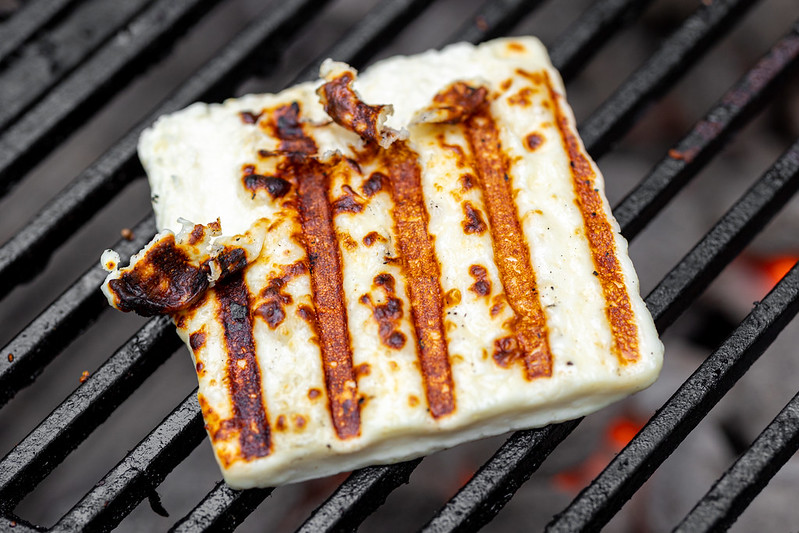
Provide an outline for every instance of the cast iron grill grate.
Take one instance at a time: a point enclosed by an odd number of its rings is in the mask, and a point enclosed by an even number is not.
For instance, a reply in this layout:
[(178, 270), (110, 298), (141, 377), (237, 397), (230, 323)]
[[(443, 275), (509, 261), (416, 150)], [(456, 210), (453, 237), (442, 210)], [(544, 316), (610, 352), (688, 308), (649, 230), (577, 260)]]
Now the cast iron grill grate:
[[(30, 0), (0, 24), (0, 95), (15, 95), (0, 107), (0, 192), (7, 195), (31, 172), (45, 150), (52, 150), (136, 78), (216, 3), (211, 0), (139, 0), (115, 11), (109, 21), (107, 1), (53, 2)], [(50, 528), (35, 525), (15, 515), (15, 507), (124, 402), (180, 345), (167, 319), (151, 319), (99, 367), (0, 461), (0, 529), (19, 531), (65, 531), (114, 528), (146, 498), (159, 510), (156, 489), (205, 437), (195, 390)], [(54, 251), (142, 173), (134, 154), (138, 134), (158, 116), (198, 100), (216, 101), (231, 95), (260, 62), (268, 67), (326, 3), (322, 0), (291, 0), (272, 7), (235, 36), (216, 55), (71, 182), (0, 248), (0, 296), (5, 297), (21, 284), (35, 278)], [(552, 531), (596, 530), (605, 525), (749, 368), (799, 311), (799, 270), (794, 266), (589, 485), (547, 526)], [(737, 131), (746, 126), (789, 78), (799, 61), (799, 21), (794, 24), (722, 97), (614, 209), (625, 236), (631, 240), (716, 156)], [(790, 200), (799, 186), (799, 141), (785, 151), (650, 292), (645, 301), (663, 333)], [(670, 90), (698, 60), (744, 17), (755, 0), (716, 0), (702, 4), (579, 127), (591, 156), (600, 158), (637, 124), (645, 108)], [(427, 531), (473, 530), (489, 522), (562, 441), (580, 424), (578, 420), (513, 434), (427, 523), (422, 516), (417, 526)], [(91, 267), (11, 339), (0, 354), (0, 407), (37, 379), (45, 367), (97, 320), (107, 307), (97, 288), (105, 274), (99, 267)], [(799, 397), (795, 397), (677, 526), (682, 531), (712, 530), (733, 522), (799, 446)], [(422, 459), (394, 465), (370, 467), (353, 473), (303, 522), (302, 531), (355, 529), (398, 487), (406, 482)], [(598, 0), (588, 7), (550, 47), (551, 57), (568, 83), (625, 24), (633, 24), (650, 2), (643, 0)], [(422, 0), (385, 1), (380, 2), (323, 55), (362, 66), (432, 4)], [(220, 481), (187, 515), (174, 521), (174, 531), (235, 529), (273, 490), (234, 491)], [(480, 41), (510, 32), (519, 20), (542, 2), (534, 0), (489, 1), (462, 27), (453, 29), (448, 41)], [(56, 26), (66, 61), (31, 78), (19, 65), (47, 36), (59, 18), (65, 22)], [(133, 228), (134, 238), (111, 245), (126, 259), (156, 232), (150, 215)], [(297, 80), (314, 77), (319, 60), (295, 73)], [(101, 25), (104, 32), (88, 35), (81, 29)]]

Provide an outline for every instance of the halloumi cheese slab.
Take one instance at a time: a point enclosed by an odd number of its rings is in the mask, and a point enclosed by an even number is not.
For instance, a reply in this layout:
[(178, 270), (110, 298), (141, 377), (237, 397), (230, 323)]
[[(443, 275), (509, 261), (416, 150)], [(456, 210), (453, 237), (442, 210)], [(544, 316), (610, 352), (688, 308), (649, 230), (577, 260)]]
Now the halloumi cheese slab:
[(194, 359), (205, 425), (226, 481), (234, 488), (277, 485), (345, 471), (371, 464), (401, 461), (478, 438), (583, 416), (650, 385), (661, 368), (663, 347), (639, 293), (637, 278), (604, 193), (603, 177), (579, 140), (561, 80), (535, 38), (504, 38), (479, 45), (457, 44), (441, 50), (379, 62), (360, 75), (342, 63), (326, 62), (320, 81), (301, 84), (276, 94), (250, 95), (217, 104), (196, 104), (159, 120), (141, 136), (139, 152), (150, 181), (160, 235), (122, 271), (112, 253), (102, 258), (112, 272), (103, 288), (113, 306), (146, 314), (170, 313)]

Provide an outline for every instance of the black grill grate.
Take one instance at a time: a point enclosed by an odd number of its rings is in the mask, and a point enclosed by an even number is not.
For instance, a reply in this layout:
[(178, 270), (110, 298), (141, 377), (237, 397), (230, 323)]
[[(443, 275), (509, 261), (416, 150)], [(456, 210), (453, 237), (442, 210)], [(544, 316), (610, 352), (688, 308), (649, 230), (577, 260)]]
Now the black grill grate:
[[(216, 3), (210, 0), (138, 0), (117, 11), (113, 20), (102, 18), (108, 1), (50, 2), (30, 0), (0, 26), (0, 93), (24, 79), (20, 60), (37, 53), (58, 18), (69, 49), (68, 61), (35, 79), (25, 96), (0, 109), (0, 192), (8, 193), (29, 173), (45, 151), (81, 126)], [(0, 529), (66, 531), (115, 528), (144, 498), (162, 512), (156, 489), (205, 437), (195, 391), (190, 394), (50, 529), (32, 525), (14, 515), (15, 506), (95, 430), (177, 349), (179, 342), (166, 318), (150, 320), (0, 461)], [(255, 71), (270, 74), (283, 51), (327, 1), (299, 0), (280, 3), (255, 20), (143, 120), (76, 178), (0, 248), (0, 297), (36, 275), (53, 252), (141, 173), (135, 157), (136, 140), (143, 129), (158, 116), (200, 100), (218, 100), (228, 96)], [(554, 531), (596, 530), (606, 524), (738, 380), (799, 311), (799, 272), (795, 266), (667, 401), (623, 451), (547, 526)], [(614, 210), (625, 236), (632, 240), (784, 85), (799, 61), (799, 26), (798, 22), (711, 108)], [(799, 141), (790, 147), (645, 298), (662, 333), (791, 199), (799, 186)], [(606, 153), (635, 125), (644, 109), (680, 81), (684, 74), (744, 16), (755, 0), (715, 0), (699, 7), (579, 128), (587, 148), (595, 159)], [(578, 424), (578, 420), (514, 434), (422, 529), (430, 531), (474, 530), (490, 521)], [(99, 317), (107, 306), (97, 288), (105, 273), (93, 266), (4, 347), (0, 361), (0, 407), (37, 378), (44, 368)], [(799, 401), (795, 397), (678, 526), (683, 531), (713, 530), (732, 523), (799, 446)], [(355, 530), (396, 488), (406, 483), (421, 459), (395, 465), (365, 468), (350, 475), (301, 527), (302, 531)], [(550, 47), (551, 58), (568, 82), (587, 64), (600, 47), (645, 10), (649, 0), (597, 0)], [(428, 0), (383, 0), (323, 54), (361, 67), (432, 4)], [(175, 522), (175, 531), (232, 530), (272, 493), (272, 489), (235, 491), (220, 482), (184, 517)], [(487, 3), (447, 40), (477, 42), (509, 32), (523, 16), (537, 8), (541, 0), (505, 0)], [(156, 232), (151, 215), (134, 227), (135, 238), (114, 244), (124, 261)], [(319, 59), (294, 74), (296, 80), (314, 77)], [(79, 31), (94, 20), (104, 28), (89, 37)]]

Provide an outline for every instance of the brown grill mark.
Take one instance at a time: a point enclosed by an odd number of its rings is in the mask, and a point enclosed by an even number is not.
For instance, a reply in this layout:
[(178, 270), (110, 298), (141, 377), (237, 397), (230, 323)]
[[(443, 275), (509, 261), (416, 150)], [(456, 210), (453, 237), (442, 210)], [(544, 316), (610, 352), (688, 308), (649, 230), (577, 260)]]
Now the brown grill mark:
[(195, 352), (204, 346), (206, 338), (205, 326), (199, 330), (191, 334), (189, 338), (189, 342), (191, 349)]
[(243, 277), (243, 273), (238, 273), (217, 284), (215, 288), (219, 302), (218, 317), (223, 326), (227, 356), (227, 375), (234, 416), (235, 425), (239, 431), (239, 437), (241, 456), (246, 460), (267, 456), (271, 450), (271, 440), (269, 423), (262, 395), (260, 368), (257, 362), (252, 320), (250, 314), (250, 294)]
[(242, 248), (230, 246), (226, 246), (214, 257), (219, 268), (219, 279), (223, 278), (242, 269), (247, 266), (247, 260), (246, 251)]
[(467, 173), (460, 175), (460, 182), (462, 191), (466, 192), (474, 187), (474, 182), (476, 178), (472, 174)]
[(529, 134), (525, 137), (525, 145), (528, 150), (533, 151), (537, 150), (543, 143), (544, 139), (542, 135), (538, 133), (534, 132)]
[(504, 308), (506, 300), (504, 294), (501, 293), (494, 296), (492, 300), (493, 304), (490, 310), (490, 314), (492, 318), (501, 313)]
[(582, 151), (577, 136), (573, 133), (560, 105), (560, 96), (554, 89), (545, 71), (544, 78), (554, 110), (556, 122), (564, 147), (570, 160), (570, 168), (578, 205), (582, 215), (597, 275), (601, 285), (606, 303), (605, 310), (613, 336), (612, 350), (622, 364), (638, 361), (639, 357), (638, 330), (630, 299), (624, 281), (622, 270), (616, 254), (613, 230), (605, 213), (600, 195), (594, 184), (596, 175), (587, 157)]
[(321, 391), (319, 389), (315, 388), (311, 388), (308, 392), (308, 398), (312, 400), (314, 400), (320, 396), (321, 395)]
[(196, 245), (204, 240), (206, 234), (205, 227), (201, 224), (196, 224), (189, 235), (187, 240), (187, 244), (192, 246)]
[(309, 306), (304, 305), (300, 305), (297, 309), (297, 315), (307, 322), (313, 327), (317, 326), (316, 325), (316, 315), (313, 309)]
[(487, 271), (482, 265), (470, 265), (469, 272), (470, 276), (474, 278), (476, 282), (468, 289), (470, 290), (479, 296), (483, 296), (488, 297), (491, 292), (491, 283), (487, 276), (488, 276)]
[(407, 279), (406, 285), (411, 305), (411, 315), (417, 338), (419, 359), (428, 403), (432, 416), (438, 418), (454, 411), (455, 407), (454, 388), (443, 322), (442, 290), (440, 284), (440, 267), (434, 252), (432, 239), (428, 232), (429, 217), (425, 207), (421, 183), (421, 172), (418, 166), (416, 154), (409, 149), (404, 142), (397, 141), (384, 153), (385, 167), (389, 169), (392, 194), (394, 202), (393, 217), (395, 223), (398, 247)]
[(370, 198), (382, 190), (383, 181), (387, 179), (385, 175), (381, 173), (377, 172), (373, 172), (370, 176), (362, 186), (362, 190), (364, 194), (367, 198)]
[[(231, 431), (235, 429), (235, 426), (230, 419), (226, 420), (222, 420), (218, 413), (212, 408), (205, 397), (202, 393), (198, 393), (198, 399), (205, 423), (205, 428), (213, 442), (228, 440), (230, 436)], [(229, 455), (220, 448), (214, 448), (217, 454), (225, 465), (228, 466), (236, 460), (236, 456)]]
[(529, 107), (532, 102), (532, 97), (535, 91), (529, 87), (524, 87), (515, 94), (508, 97), (507, 100), (510, 105), (516, 105), (522, 107)]
[(371, 247), (377, 240), (385, 241), (385, 238), (376, 232), (372, 231), (363, 237), (363, 242), (367, 247)]
[(499, 276), (509, 303), (516, 314), (515, 325), (516, 337), (521, 353), (527, 379), (552, 376), (552, 355), (549, 345), (545, 317), (538, 295), (535, 274), (531, 264), (529, 248), (524, 236), (515, 206), (510, 177), (496, 126), (490, 115), (488, 102), (484, 102), (483, 106), (464, 123), (465, 128), (475, 159), (486, 205), (493, 240), (494, 250)]
[(245, 174), (242, 178), (244, 186), (248, 190), (254, 195), (260, 190), (264, 190), (274, 199), (281, 198), (290, 192), (291, 184), (284, 179), (274, 176), (266, 176), (258, 174)]
[(319, 337), (330, 409), (337, 435), (343, 439), (357, 436), (360, 432), (360, 412), (357, 399), (357, 387), (352, 366), (352, 350), (347, 322), (347, 311), (344, 305), (344, 295), (340, 253), (333, 229), (333, 213), (327, 198), (327, 178), (320, 162), (304, 157), (290, 156), (292, 170), (298, 183), (300, 221), (311, 274), (311, 283)]
[(520, 68), (517, 68), (516, 71), (518, 74), (528, 79), (535, 85), (540, 85), (546, 82), (548, 85), (548, 76), (545, 71), (539, 72), (529, 72), (524, 70)]
[[(312, 138), (306, 136), (299, 119), (300, 109), (298, 102), (294, 102), (290, 104), (281, 106), (269, 113), (269, 120), (261, 123), (261, 126), (265, 128), (272, 137), (281, 139), (280, 152), (297, 153), (312, 154), (317, 151), (316, 145)], [(275, 155), (273, 153), (264, 151), (264, 153), (258, 155), (267, 156)]]
[[(357, 388), (352, 360), (352, 352), (344, 301), (342, 271), (340, 253), (333, 226), (333, 210), (328, 200), (327, 193), (329, 186), (326, 165), (307, 155), (316, 151), (314, 140), (306, 136), (299, 121), (299, 105), (294, 104), (278, 108), (275, 112), (275, 136), (281, 139), (281, 148), (287, 153), (281, 165), (289, 182), (296, 184), (297, 208), (302, 229), (302, 242), (308, 257), (315, 317), (314, 324), (320, 347), (330, 414), (338, 437), (344, 439), (356, 436), (360, 433), (360, 409), (357, 399)], [(304, 147), (305, 151), (293, 151), (288, 149), (295, 146)]]
[(517, 341), (516, 337), (510, 336), (497, 339), (495, 342), (495, 349), (492, 356), (496, 363), (503, 368), (507, 368), (518, 361), (523, 361), (524, 354)]
[(444, 300), (447, 307), (452, 307), (459, 304), (461, 302), (462, 296), (460, 290), (456, 288), (453, 288), (446, 292)]
[(463, 209), (465, 218), (462, 222), (463, 229), (466, 234), (476, 234), (480, 235), (484, 233), (487, 228), (480, 210), (476, 208), (467, 200), (463, 205)]
[(432, 109), (439, 112), (433, 122), (440, 123), (455, 124), (461, 122), (474, 113), (476, 109), (480, 107), (485, 100), (487, 93), (487, 89), (483, 87), (474, 88), (462, 82), (457, 82), (452, 84), (445, 90), (440, 92), (434, 96)]
[(354, 78), (351, 72), (345, 72), (336, 78), (321, 86), (317, 91), (327, 114), (338, 124), (358, 134), (364, 139), (377, 143), (381, 141), (381, 134), (379, 130), (378, 121), (386, 106), (380, 105), (374, 106), (366, 104), (358, 98), (351, 86)]
[(467, 164), (468, 160), (466, 155), (462, 147), (456, 144), (449, 144), (445, 142), (445, 138), (443, 133), (436, 136), (438, 142), (442, 149), (448, 150), (452, 152), (455, 159), (456, 164), (457, 168), (464, 168)]
[(392, 349), (400, 349), (405, 345), (406, 337), (398, 328), (400, 321), (404, 315), (402, 300), (395, 297), (395, 281), (392, 275), (387, 273), (377, 274), (373, 281), (374, 285), (383, 289), (386, 300), (383, 304), (374, 304), (369, 294), (362, 295), (359, 299), (360, 303), (371, 308), (375, 319), (378, 324), (378, 333), (383, 344)]
[(363, 209), (363, 205), (356, 200), (357, 193), (348, 185), (344, 185), (342, 188), (344, 192), (342, 196), (333, 201), (332, 205), (335, 214), (346, 213), (360, 213)]
[(269, 279), (266, 286), (259, 295), (264, 301), (258, 305), (253, 313), (265, 320), (267, 324), (271, 329), (275, 329), (282, 323), (285, 318), (286, 314), (285, 306), (294, 302), (290, 295), (283, 292), (283, 288), (288, 281), (292, 278), (307, 272), (307, 268), (304, 262), (298, 262), (293, 264), (284, 266), (280, 276)]
[(358, 377), (370, 375), (371, 371), (371, 366), (367, 363), (360, 363), (362, 364), (355, 366), (356, 374)]
[(338, 232), (337, 234), (342, 244), (345, 248), (349, 250), (353, 250), (358, 247), (358, 243), (352, 237), (349, 233), (343, 232)]
[(327, 198), (327, 178), (320, 162), (304, 157), (290, 156), (291, 166), (298, 184), (299, 210), (305, 248), (308, 255), (315, 309), (330, 410), (337, 435), (343, 439), (357, 436), (360, 431), (360, 412), (357, 400), (357, 388), (353, 367), (351, 346), (344, 303), (343, 284), (340, 254), (333, 228), (333, 213)]
[(256, 124), (263, 112), (257, 114), (250, 111), (243, 111), (239, 113), (241, 121), (246, 124)]
[(120, 277), (109, 282), (109, 287), (116, 298), (117, 307), (123, 311), (133, 311), (143, 316), (151, 316), (176, 312), (189, 306), (203, 296), (209, 285), (206, 269), (192, 264), (187, 254), (176, 245), (174, 235), (168, 235), (148, 250), (143, 258), (136, 262), (134, 268), (123, 273)]

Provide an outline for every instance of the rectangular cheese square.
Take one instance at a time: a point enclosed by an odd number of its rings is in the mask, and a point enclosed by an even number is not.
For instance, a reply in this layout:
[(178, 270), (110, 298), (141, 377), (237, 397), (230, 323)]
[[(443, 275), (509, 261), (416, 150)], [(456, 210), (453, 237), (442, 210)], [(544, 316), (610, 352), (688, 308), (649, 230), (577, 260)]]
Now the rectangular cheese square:
[(342, 63), (326, 63), (323, 79), (274, 94), (246, 96), (219, 104), (196, 104), (161, 119), (141, 136), (139, 152), (150, 181), (158, 226), (163, 231), (127, 271), (117, 271), (113, 259), (104, 258), (112, 272), (105, 288), (111, 303), (123, 309), (171, 314), (194, 359), (205, 424), (226, 481), (234, 488), (279, 485), (374, 464), (401, 461), (478, 438), (584, 416), (651, 384), (661, 368), (663, 347), (638, 290), (638, 280), (604, 194), (603, 178), (580, 141), (562, 83), (539, 40), (519, 37), (495, 40), (476, 46), (464, 43), (410, 57), (394, 57), (376, 64), (360, 75)]

